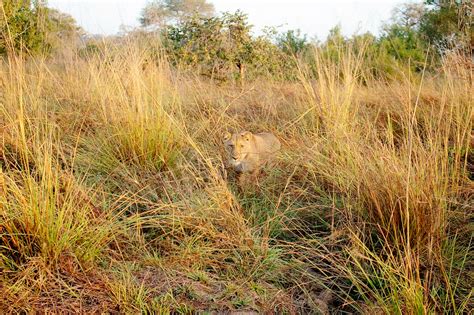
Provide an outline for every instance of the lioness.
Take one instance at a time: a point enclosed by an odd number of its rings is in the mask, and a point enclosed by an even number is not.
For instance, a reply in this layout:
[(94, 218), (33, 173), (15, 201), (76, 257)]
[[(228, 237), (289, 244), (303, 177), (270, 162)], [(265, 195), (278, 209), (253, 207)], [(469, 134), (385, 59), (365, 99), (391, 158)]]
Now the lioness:
[(229, 164), (238, 174), (247, 173), (257, 174), (261, 167), (273, 157), (276, 152), (280, 149), (281, 145), (279, 140), (272, 133), (262, 133), (254, 134), (248, 131), (241, 132), (232, 134), (227, 131), (224, 135), (224, 144), (229, 156)]

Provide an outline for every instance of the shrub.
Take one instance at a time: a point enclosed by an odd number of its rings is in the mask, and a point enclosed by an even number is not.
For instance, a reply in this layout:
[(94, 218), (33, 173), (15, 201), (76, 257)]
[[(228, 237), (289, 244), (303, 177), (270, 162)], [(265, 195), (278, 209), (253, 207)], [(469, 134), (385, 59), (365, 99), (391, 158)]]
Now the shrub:
[[(244, 13), (238, 11), (234, 13), (225, 13), (221, 16), (208, 18), (198, 17), (167, 27), (163, 34), (165, 47), (175, 65), (199, 70), (201, 74), (220, 80), (237, 79), (243, 80), (247, 73), (253, 77), (261, 75), (278, 75), (290, 68), (295, 67), (290, 58), (266, 36), (252, 37), (250, 33), (251, 28)], [(292, 48), (300, 50), (302, 43), (297, 41), (295, 36), (291, 35), (289, 40), (294, 40), (291, 44), (296, 46)]]
[(0, 7), (0, 54), (4, 54), (9, 51), (16, 52), (20, 51), (31, 53), (49, 53), (61, 46), (66, 42), (70, 42), (83, 32), (81, 28), (77, 26), (75, 20), (69, 15), (48, 7), (38, 1), (31, 2), (30, 0), (20, 1), (6, 0), (1, 2)]

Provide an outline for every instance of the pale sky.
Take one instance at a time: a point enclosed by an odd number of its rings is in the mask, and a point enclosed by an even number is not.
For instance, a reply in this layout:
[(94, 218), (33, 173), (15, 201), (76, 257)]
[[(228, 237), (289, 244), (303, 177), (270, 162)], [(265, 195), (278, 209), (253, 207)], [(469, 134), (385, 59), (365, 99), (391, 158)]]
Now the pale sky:
[[(280, 30), (291, 29), (299, 29), (311, 37), (315, 36), (319, 39), (325, 39), (330, 29), (339, 23), (345, 36), (368, 31), (377, 34), (383, 22), (390, 18), (392, 10), (398, 5), (407, 0), (282, 0), (210, 0), (214, 5), (217, 12), (228, 11), (234, 12), (239, 9), (248, 14), (250, 24), (254, 25), (254, 32), (258, 32), (265, 26), (282, 26)], [(139, 26), (138, 18), (142, 9), (148, 1), (144, 0), (48, 0), (49, 5), (62, 11), (71, 14), (84, 29), (93, 34), (105, 34), (110, 35), (119, 32), (121, 25), (132, 26)]]

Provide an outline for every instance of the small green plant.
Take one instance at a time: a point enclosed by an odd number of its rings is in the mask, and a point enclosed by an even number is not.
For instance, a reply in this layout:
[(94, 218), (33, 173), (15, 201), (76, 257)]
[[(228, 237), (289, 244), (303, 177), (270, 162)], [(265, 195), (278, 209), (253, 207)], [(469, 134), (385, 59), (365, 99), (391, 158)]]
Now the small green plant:
[(202, 271), (196, 271), (188, 273), (188, 277), (193, 280), (201, 282), (206, 284), (209, 283), (210, 279), (207, 273), (206, 273)]

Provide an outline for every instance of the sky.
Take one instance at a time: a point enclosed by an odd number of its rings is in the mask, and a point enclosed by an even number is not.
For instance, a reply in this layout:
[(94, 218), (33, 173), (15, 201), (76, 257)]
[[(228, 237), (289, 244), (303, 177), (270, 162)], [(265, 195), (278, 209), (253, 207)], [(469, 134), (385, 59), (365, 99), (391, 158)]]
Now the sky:
[[(283, 31), (289, 29), (299, 29), (311, 38), (325, 39), (330, 29), (339, 24), (342, 28), (343, 34), (348, 35), (370, 31), (376, 35), (380, 29), (383, 21), (387, 21), (390, 17), (393, 9), (405, 0), (290, 0), (207, 0), (213, 3), (217, 12), (229, 11), (233, 12), (239, 9), (248, 14), (250, 24), (254, 25), (254, 32), (258, 34), (264, 26), (276, 26)], [(138, 18), (142, 9), (148, 1), (144, 0), (49, 0), (48, 5), (72, 15), (81, 26), (89, 33), (96, 34), (112, 35), (120, 31), (122, 25), (134, 27), (139, 25)]]

